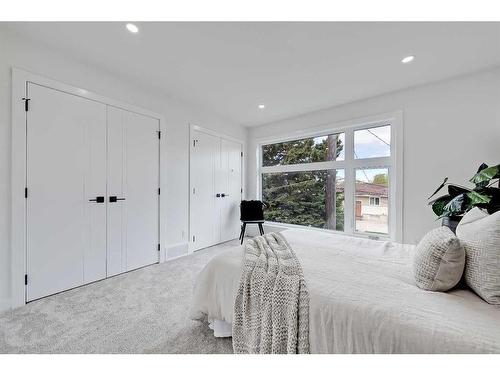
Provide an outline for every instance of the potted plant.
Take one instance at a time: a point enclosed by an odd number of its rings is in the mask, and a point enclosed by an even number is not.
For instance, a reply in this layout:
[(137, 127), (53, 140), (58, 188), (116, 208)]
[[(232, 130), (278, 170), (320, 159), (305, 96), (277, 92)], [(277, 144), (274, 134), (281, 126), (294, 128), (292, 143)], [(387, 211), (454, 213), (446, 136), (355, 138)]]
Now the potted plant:
[[(429, 200), (445, 187), (447, 187), (447, 194), (438, 197), (428, 202), (432, 207), (433, 211), (442, 221), (442, 226), (447, 226), (454, 232), (463, 215), (475, 207), (485, 209), (490, 214), (500, 210), (500, 168), (500, 164), (495, 166), (490, 167), (483, 163), (478, 169), (475, 175), (469, 181), (475, 185), (472, 189), (459, 185), (448, 183), (448, 176), (429, 198)], [(497, 182), (499, 183), (499, 187), (492, 187)]]

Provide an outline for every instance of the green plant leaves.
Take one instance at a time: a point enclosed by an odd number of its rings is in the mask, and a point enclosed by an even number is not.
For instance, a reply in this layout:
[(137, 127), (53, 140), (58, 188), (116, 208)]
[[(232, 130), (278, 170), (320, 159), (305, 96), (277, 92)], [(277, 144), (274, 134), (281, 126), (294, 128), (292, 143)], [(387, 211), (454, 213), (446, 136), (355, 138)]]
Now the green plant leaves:
[(471, 191), (467, 193), (467, 197), (470, 199), (470, 204), (475, 205), (482, 204), (486, 204), (490, 202), (491, 201), (491, 197), (487, 195), (479, 193), (480, 192), (475, 191)]
[(479, 167), (476, 173), (478, 173), (483, 170), (489, 167), (488, 166), (488, 165), (484, 163), (482, 163)]
[(446, 195), (438, 198), (431, 202), (429, 203), (432, 205), (432, 209), (435, 214), (439, 217), (444, 213), (444, 208), (452, 198), (450, 195)]
[(485, 193), (493, 198), (493, 200), (499, 201), (500, 203), (500, 188), (496, 187), (487, 187), (483, 189), (479, 192), (483, 192), (484, 191)]
[[(447, 216), (456, 216), (461, 214), (464, 212), (458, 212), (458, 202), (466, 198), (461, 198), (454, 202), (451, 206), (447, 206), (455, 197), (469, 193), (471, 190), (457, 185), (449, 184), (448, 187), (448, 194), (439, 197), (428, 203), (432, 206), (433, 211), (438, 217)], [(442, 187), (446, 185), (447, 178), (440, 187), (433, 195), (437, 193)]]
[(468, 194), (464, 193), (458, 195), (449, 201), (443, 208), (443, 212), (441, 216), (441, 217), (448, 216), (456, 216), (461, 215), (464, 213), (466, 204), (470, 203), (469, 202)]
[(434, 213), (440, 218), (452, 216), (462, 216), (474, 207), (478, 207), (487, 210), (489, 214), (500, 211), (500, 188), (491, 186), (495, 180), (500, 178), (500, 164), (495, 166), (490, 167), (483, 162), (479, 167), (476, 173), (470, 180), (476, 185), (472, 190), (462, 186), (448, 183), (448, 176), (440, 185), (429, 198), (429, 199), (436, 195), (443, 187), (447, 185), (448, 194), (439, 197), (429, 202), (432, 207)]
[(495, 165), (497, 166), (488, 167), (483, 169), (482, 170), (480, 166), (480, 169), (469, 181), (477, 185), (475, 186), (483, 187), (487, 186), (489, 182), (493, 179), (500, 178), (500, 165)]
[(500, 188), (494, 187), (487, 187), (474, 190), (481, 194), (487, 196), (491, 199), (486, 203), (479, 203), (475, 204), (475, 206), (486, 209), (489, 214), (492, 214), (500, 210)]
[(451, 197), (455, 197), (461, 194), (470, 192), (471, 190), (464, 187), (459, 186), (451, 184), (449, 184), (448, 187), (448, 192)]
[(432, 195), (427, 198), (429, 199), (431, 198), (440, 191), (446, 184), (448, 180), (448, 177), (446, 177), (440, 186), (436, 189)]

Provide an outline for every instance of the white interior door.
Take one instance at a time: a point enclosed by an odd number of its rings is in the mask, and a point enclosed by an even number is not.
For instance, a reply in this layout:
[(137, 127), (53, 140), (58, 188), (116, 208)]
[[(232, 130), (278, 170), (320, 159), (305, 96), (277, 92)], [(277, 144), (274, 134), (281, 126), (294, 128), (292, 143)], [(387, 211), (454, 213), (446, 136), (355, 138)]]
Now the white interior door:
[[(27, 222), (27, 268), (28, 282), (26, 299), (29, 301), (106, 277), (106, 207), (104, 200), (106, 193), (106, 142), (106, 105), (48, 88), (29, 83), (30, 110), (27, 114), (27, 181), (28, 193), (26, 218)], [(97, 202), (95, 197), (102, 197), (103, 202)]]
[(225, 186), (222, 191), (221, 204), (221, 209), (220, 242), (228, 241), (238, 237), (240, 228), (239, 216), (240, 212), (239, 208), (241, 200), (241, 185), (242, 177), (241, 173), (242, 159), (241, 153), (242, 151), (242, 145), (237, 142), (224, 139), (221, 139), (220, 155), (222, 176), (221, 180)]
[[(108, 169), (107, 180), (109, 195), (115, 195), (121, 198), (125, 197), (126, 183), (125, 152), (126, 134), (123, 117), (123, 110), (113, 107), (107, 107), (107, 130), (108, 134), (107, 141), (108, 150), (107, 154), (108, 160)], [(113, 202), (116, 204), (110, 204), (108, 195), (107, 200), (108, 207), (107, 218), (107, 276), (109, 277), (126, 271), (126, 245), (127, 221), (126, 204), (122, 201)]]
[(219, 230), (220, 221), (216, 210), (215, 191), (215, 169), (218, 164), (220, 142), (220, 138), (198, 131), (193, 131), (192, 136), (190, 164), (190, 181), (191, 188), (190, 211), (190, 239), (192, 246), (192, 250), (196, 250), (213, 245), (217, 242), (216, 235)]
[(191, 250), (196, 250), (238, 237), (240, 228), (239, 223), (239, 206), (241, 199), (241, 156), (242, 144), (200, 131), (192, 130), (192, 137), (190, 167), (191, 192), (190, 207), (190, 232)]
[(225, 168), (226, 166), (222, 156), (222, 146), (220, 137), (216, 137), (215, 153), (214, 160), (214, 171), (215, 175), (214, 184), (214, 213), (215, 218), (214, 221), (214, 235), (213, 244), (219, 243), (222, 241), (221, 234), (223, 223), (222, 215), (225, 202), (224, 198), (227, 187), (227, 174)]
[(108, 209), (107, 232), (107, 275), (109, 276), (159, 262), (159, 190), (159, 120), (109, 106), (108, 111), (108, 194), (107, 201)]

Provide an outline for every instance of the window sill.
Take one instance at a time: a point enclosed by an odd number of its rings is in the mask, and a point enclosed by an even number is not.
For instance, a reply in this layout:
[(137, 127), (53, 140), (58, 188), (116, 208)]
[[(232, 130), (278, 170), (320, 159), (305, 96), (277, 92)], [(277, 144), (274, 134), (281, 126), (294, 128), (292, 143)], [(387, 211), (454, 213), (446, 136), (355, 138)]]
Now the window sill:
[(266, 221), (263, 226), (268, 226), (285, 229), (301, 229), (317, 231), (327, 233), (346, 236), (350, 237), (363, 238), (380, 241), (391, 241), (390, 235), (376, 234), (364, 233), (356, 232), (352, 234), (340, 231), (333, 230), (300, 225), (292, 224), (280, 223), (276, 222)]

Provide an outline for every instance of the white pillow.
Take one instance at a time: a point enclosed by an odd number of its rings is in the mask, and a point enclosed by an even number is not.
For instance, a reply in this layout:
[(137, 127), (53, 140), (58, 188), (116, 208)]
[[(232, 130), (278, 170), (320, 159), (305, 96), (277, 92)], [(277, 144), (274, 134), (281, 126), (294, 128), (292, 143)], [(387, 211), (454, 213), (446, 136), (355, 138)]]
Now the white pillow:
[(414, 259), (414, 274), (416, 283), (419, 288), (432, 291), (446, 291), (458, 284), (463, 274), (465, 259), (465, 252), (459, 240), (448, 227), (439, 227), (428, 232), (422, 239), (416, 247)]
[(468, 285), (482, 298), (490, 304), (500, 305), (500, 211), (490, 215), (478, 208), (474, 208), (465, 215), (457, 227), (456, 234), (464, 246), (466, 254), (465, 279)]

